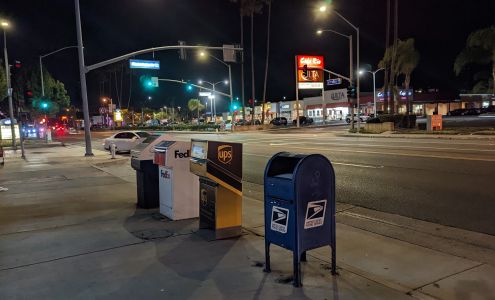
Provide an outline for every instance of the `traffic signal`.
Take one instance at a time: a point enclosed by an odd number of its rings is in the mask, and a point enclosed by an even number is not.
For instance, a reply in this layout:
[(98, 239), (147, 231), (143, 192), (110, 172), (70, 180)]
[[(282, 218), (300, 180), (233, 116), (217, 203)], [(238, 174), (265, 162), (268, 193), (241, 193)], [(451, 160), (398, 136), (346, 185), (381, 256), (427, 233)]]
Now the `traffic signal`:
[(356, 87), (352, 85), (351, 84), (348, 88), (347, 86), (347, 97), (350, 99), (356, 98)]
[(306, 63), (303, 67), (302, 73), (304, 77), (308, 77), (308, 68)]
[(33, 94), (32, 90), (28, 90), (30, 89), (26, 90), (25, 91), (25, 99), (31, 99), (33, 98)]
[(145, 76), (141, 76), (140, 79), (140, 80), (143, 85), (145, 89), (150, 89), (158, 87), (158, 77)]
[(188, 84), (186, 88), (188, 92), (194, 91), (193, 90), (193, 86), (190, 84)]

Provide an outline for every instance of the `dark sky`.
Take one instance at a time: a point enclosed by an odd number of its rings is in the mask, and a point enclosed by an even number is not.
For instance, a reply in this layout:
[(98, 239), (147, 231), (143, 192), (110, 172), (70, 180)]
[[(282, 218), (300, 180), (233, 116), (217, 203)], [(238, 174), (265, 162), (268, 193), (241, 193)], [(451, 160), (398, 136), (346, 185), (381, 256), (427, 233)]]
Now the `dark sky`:
[[(189, 45), (200, 44), (214, 46), (240, 42), (240, 24), (238, 6), (226, 0), (80, 0), (81, 4), (86, 61), (88, 65), (133, 51), (156, 46), (175, 45), (178, 40), (185, 40)], [(492, 25), (495, 12), (495, 0), (454, 1), (440, 0), (401, 0), (399, 12), (399, 37), (403, 39), (411, 37), (416, 38), (416, 47), (421, 55), (420, 64), (413, 74), (412, 85), (416, 87), (437, 87), (443, 90), (456, 91), (467, 86), (466, 77), (456, 78), (452, 71), (454, 58), (461, 50), (469, 33), (477, 29)], [(293, 67), (295, 54), (320, 54), (325, 56), (325, 65), (329, 69), (348, 76), (348, 48), (346, 39), (329, 34), (319, 37), (314, 34), (317, 28), (330, 28), (346, 34), (354, 34), (353, 30), (335, 15), (330, 14), (325, 18), (316, 18), (314, 11), (320, 1), (300, 0), (275, 0), (273, 6), (271, 56), (267, 99), (278, 100), (285, 95), (289, 100), (294, 98)], [(9, 55), (11, 59), (21, 60), (23, 64), (37, 63), (39, 55), (76, 43), (74, 4), (71, 0), (49, 0), (42, 1), (9, 0), (1, 2), (0, 13), (14, 25), (8, 35)], [(157, 72), (132, 71), (132, 83), (131, 106), (139, 107), (149, 94), (153, 99), (147, 106), (183, 105), (198, 92), (187, 93), (182, 85), (163, 84), (153, 92), (144, 91), (139, 84), (139, 76), (145, 74), (174, 79), (219, 81), (228, 78), (227, 68), (216, 61), (199, 62), (191, 52), (187, 61), (179, 61), (177, 51), (155, 53), (155, 58), (161, 60), (161, 70)], [(361, 29), (361, 66), (368, 64), (375, 68), (384, 51), (386, 0), (333, 0), (334, 7)], [(56, 78), (64, 82), (74, 104), (79, 105), (80, 97), (76, 49), (71, 49), (45, 59), (44, 64)], [(256, 98), (261, 99), (262, 93), (266, 31), (266, 13), (255, 17), (255, 28)], [(101, 92), (101, 75), (94, 71), (88, 73), (88, 82), (90, 107), (97, 108)], [(234, 94), (240, 97), (240, 67), (236, 64), (233, 68)], [(246, 55), (246, 99), (251, 98), (249, 51)], [(129, 73), (123, 77), (124, 86), (122, 107), (126, 107), (129, 97)], [(362, 79), (362, 91), (371, 91), (371, 77)], [(245, 44), (249, 47), (249, 19), (245, 18)], [(115, 78), (112, 78), (112, 98), (116, 99)], [(107, 81), (105, 95), (110, 94)], [(151, 54), (139, 58), (152, 58)], [(225, 107), (228, 101), (222, 100)]]

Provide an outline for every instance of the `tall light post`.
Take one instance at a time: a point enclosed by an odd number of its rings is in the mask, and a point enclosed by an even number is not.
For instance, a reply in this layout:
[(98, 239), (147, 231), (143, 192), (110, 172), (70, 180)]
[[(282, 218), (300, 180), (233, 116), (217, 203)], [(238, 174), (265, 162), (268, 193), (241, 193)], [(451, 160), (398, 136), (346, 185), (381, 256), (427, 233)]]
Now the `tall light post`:
[[(333, 9), (332, 10), (333, 14), (334, 13), (349, 25), (356, 31), (357, 45), (357, 65), (359, 69), (360, 61), (360, 32), (358, 27), (353, 24), (343, 16), (337, 11)], [(358, 75), (357, 77), (357, 124), (358, 122), (357, 132), (361, 131), (360, 130), (360, 79)], [(323, 13), (327, 11), (327, 5), (323, 5), (319, 7), (319, 11)]]
[[(214, 114), (215, 116), (215, 121), (216, 123), (216, 103), (215, 99), (216, 85), (221, 84), (219, 83), (224, 83), (225, 85), (229, 84), (231, 90), (232, 86), (231, 83), (227, 80), (219, 81), (214, 83), (207, 81), (202, 80), (198, 80), (198, 84), (201, 85), (204, 83), (208, 84), (212, 86), (213, 93), (212, 98), (212, 114)], [(232, 94), (230, 94), (230, 99), (232, 105)]]
[[(354, 74), (353, 67), (353, 44), (352, 35), (346, 35), (334, 30), (328, 29), (320, 29), (315, 32), (319, 35), (321, 35), (325, 32), (330, 32), (342, 37), (347, 38), (349, 41), (349, 80), (351, 85), (352, 85), (353, 79), (353, 72)], [(351, 104), (351, 118), (353, 119), (354, 114), (353, 107)], [(351, 122), (351, 128), (354, 129), (354, 122)]]
[(78, 48), (79, 68), (81, 89), (82, 103), (83, 113), (84, 117), (85, 145), (85, 156), (93, 156), (91, 142), (90, 123), (88, 103), (87, 89), (86, 82), (86, 68), (84, 60), (84, 53), (82, 33), (80, 11), (79, 0), (75, 0), (75, 7), (76, 25)]
[(376, 73), (380, 71), (384, 70), (384, 68), (380, 68), (374, 71), (362, 70), (359, 71), (359, 75), (361, 75), (365, 73), (369, 73), (372, 74), (373, 82), (373, 91), (374, 109), (374, 117), (377, 117), (378, 113), (377, 115), (376, 98)]
[(42, 95), (44, 98), (45, 94), (44, 83), (43, 68), (42, 59), (46, 57), (61, 51), (72, 48), (76, 48), (79, 46), (67, 46), (69, 47), (64, 47), (49, 53), (42, 55), (39, 56), (40, 74), (41, 83)]
[(228, 68), (229, 78), (228, 82), (229, 81), (230, 107), (232, 107), (233, 99), (232, 82), (232, 78), (231, 65), (226, 63), (222, 60), (213, 55), (210, 54), (204, 51), (200, 51), (199, 54), (200, 57), (203, 58), (207, 56), (208, 56), (223, 64), (224, 65)]
[(7, 42), (6, 37), (6, 31), (10, 24), (6, 21), (1, 21), (1, 25), (3, 29), (4, 45), (4, 56), (6, 75), (7, 90), (9, 110), (10, 123), (11, 127), (12, 146), (14, 150), (17, 150), (16, 140), (15, 133), (15, 129), (13, 109), (12, 92), (11, 84), (10, 71), (8, 60)]

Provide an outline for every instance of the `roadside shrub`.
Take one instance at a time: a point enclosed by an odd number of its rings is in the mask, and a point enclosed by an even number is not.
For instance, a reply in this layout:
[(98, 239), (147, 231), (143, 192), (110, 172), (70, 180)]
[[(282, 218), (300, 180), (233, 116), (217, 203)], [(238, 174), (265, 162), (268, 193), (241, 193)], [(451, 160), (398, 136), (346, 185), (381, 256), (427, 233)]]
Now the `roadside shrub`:
[(378, 117), (372, 117), (374, 118), (370, 118), (365, 122), (368, 123), (381, 123), (380, 118)]
[(383, 114), (385, 115), (380, 115), (377, 117), (368, 119), (366, 123), (378, 123), (393, 122), (395, 127), (402, 128), (415, 128), (416, 124), (416, 115), (391, 114)]

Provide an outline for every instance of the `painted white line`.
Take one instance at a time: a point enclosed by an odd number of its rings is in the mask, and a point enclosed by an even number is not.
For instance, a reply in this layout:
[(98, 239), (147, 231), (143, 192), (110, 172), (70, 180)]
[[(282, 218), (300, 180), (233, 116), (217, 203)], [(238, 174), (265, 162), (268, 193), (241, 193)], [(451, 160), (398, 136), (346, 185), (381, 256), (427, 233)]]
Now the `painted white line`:
[[(331, 161), (332, 164), (337, 165), (350, 166), (355, 167), (366, 168), (379, 169), (383, 169), (384, 167), (383, 165), (377, 166), (370, 165), (356, 164), (347, 163), (337, 162)], [(266, 158), (270, 158), (273, 156), (271, 155), (266, 155), (250, 153), (244, 153), (244, 155), (262, 157)]]
[[(305, 151), (312, 150), (323, 152), (339, 152), (356, 153), (373, 154), (386, 155), (390, 155), (410, 157), (436, 158), (442, 159), (461, 160), (478, 161), (482, 161), (495, 162), (495, 158), (491, 159), (471, 157), (462, 157), (448, 156), (434, 155), (412, 154), (406, 153), (388, 152), (368, 151), (360, 150), (344, 149), (328, 148), (324, 149), (320, 148), (298, 147), (290, 146), (290, 148), (296, 149), (307, 150)], [(278, 146), (273, 146), (276, 147)]]
[[(312, 145), (339, 146), (361, 147), (394, 148), (410, 149), (412, 150), (417, 149), (421, 150), (425, 149), (434, 150), (440, 150), (461, 151), (467, 151), (490, 152), (495, 152), (495, 149), (477, 149), (471, 148), (439, 147), (417, 146), (393, 145), (388, 145), (366, 144), (359, 144), (329, 143), (321, 143), (315, 142), (317, 143), (307, 143)], [(292, 145), (296, 145), (301, 143), (299, 142), (290, 142), (286, 143), (272, 143), (268, 144), (271, 146)]]

